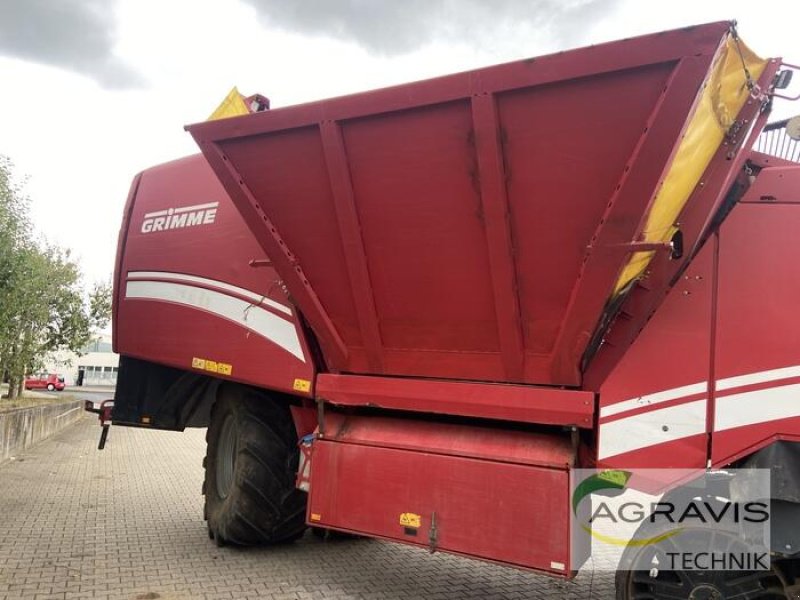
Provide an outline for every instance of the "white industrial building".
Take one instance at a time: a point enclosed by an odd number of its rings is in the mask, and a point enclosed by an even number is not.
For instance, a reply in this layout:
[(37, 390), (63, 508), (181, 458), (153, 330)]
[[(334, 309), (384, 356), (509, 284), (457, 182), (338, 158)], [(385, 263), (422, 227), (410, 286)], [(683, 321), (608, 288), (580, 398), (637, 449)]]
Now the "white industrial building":
[(105, 333), (96, 337), (78, 354), (70, 352), (63, 352), (53, 353), (45, 363), (45, 371), (49, 373), (56, 373), (64, 376), (67, 386), (115, 386), (118, 374), (119, 356), (112, 351), (111, 336)]
[[(119, 356), (112, 351), (110, 336), (104, 336), (95, 340), (85, 348), (86, 353), (77, 357), (74, 375), (76, 385), (82, 380), (82, 385), (89, 386), (115, 386), (117, 380), (119, 360)], [(83, 378), (79, 375), (83, 371)]]

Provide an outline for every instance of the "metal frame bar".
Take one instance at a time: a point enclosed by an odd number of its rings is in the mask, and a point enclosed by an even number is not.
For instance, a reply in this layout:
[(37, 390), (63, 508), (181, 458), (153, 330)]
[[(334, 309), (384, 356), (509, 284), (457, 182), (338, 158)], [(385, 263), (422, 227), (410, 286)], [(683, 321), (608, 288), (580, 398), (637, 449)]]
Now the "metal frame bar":
[(522, 381), (524, 377), (524, 346), (516, 270), (513, 257), (514, 252), (502, 146), (500, 140), (500, 125), (494, 96), (490, 94), (473, 95), (471, 104), (484, 224), (500, 346), (506, 378), (511, 381)]
[(365, 348), (370, 369), (379, 373), (383, 373), (382, 343), (373, 291), (361, 229), (344, 142), (340, 125), (335, 121), (328, 120), (320, 123), (319, 128), (338, 224), (340, 231), (343, 251), (351, 285), (353, 301), (355, 306), (362, 339)]
[(322, 374), (318, 375), (315, 388), (318, 400), (337, 405), (463, 416), (547, 425), (572, 426), (588, 429), (592, 427), (594, 415), (594, 393), (586, 391), (515, 385), (369, 376)]

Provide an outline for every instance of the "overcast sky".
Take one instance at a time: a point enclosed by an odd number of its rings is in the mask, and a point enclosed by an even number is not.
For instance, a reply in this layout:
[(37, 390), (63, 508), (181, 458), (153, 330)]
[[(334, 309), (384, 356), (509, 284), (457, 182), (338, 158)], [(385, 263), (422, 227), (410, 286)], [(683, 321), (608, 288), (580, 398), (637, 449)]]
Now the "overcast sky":
[[(18, 175), (26, 176), (38, 232), (78, 254), (88, 282), (107, 278), (111, 272), (122, 209), (132, 177), (143, 168), (197, 151), (182, 125), (205, 119), (234, 84), (245, 94), (259, 92), (269, 97), (275, 107), (393, 84), (604, 41), (714, 20), (737, 19), (741, 36), (760, 56), (784, 56), (788, 62), (800, 63), (799, 1), (705, 0), (658, 2), (637, 0), (114, 0), (0, 0), (0, 152), (14, 161)], [(800, 113), (800, 103), (778, 105), (778, 117)]]

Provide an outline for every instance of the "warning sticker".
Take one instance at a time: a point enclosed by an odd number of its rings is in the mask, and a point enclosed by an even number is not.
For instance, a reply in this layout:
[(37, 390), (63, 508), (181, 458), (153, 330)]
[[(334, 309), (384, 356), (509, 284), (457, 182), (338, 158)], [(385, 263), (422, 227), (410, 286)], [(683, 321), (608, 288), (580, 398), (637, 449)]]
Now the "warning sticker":
[(225, 363), (217, 363), (218, 369), (217, 373), (224, 375), (231, 375), (232, 373), (232, 365)]
[(413, 513), (401, 513), (399, 521), (400, 525), (405, 527), (420, 528), (421, 526), (421, 515)]
[(229, 376), (232, 374), (232, 365), (227, 363), (219, 362), (208, 359), (193, 357), (192, 360), (192, 368), (202, 370), (213, 373), (216, 373)]
[(311, 387), (311, 382), (308, 380), (298, 378), (294, 380), (293, 387), (294, 390), (304, 392), (309, 392)]

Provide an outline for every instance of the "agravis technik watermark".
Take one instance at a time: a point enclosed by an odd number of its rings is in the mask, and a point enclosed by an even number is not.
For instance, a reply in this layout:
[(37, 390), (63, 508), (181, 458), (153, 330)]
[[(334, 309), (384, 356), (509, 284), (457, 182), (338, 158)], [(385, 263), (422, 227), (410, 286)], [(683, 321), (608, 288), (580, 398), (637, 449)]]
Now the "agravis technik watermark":
[[(695, 471), (670, 469), (590, 470), (578, 469), (572, 471), (571, 492), (572, 543), (574, 548), (591, 544), (594, 570), (671, 570), (754, 571), (770, 569), (770, 471), (765, 469), (714, 471)], [(581, 564), (572, 564), (573, 569), (581, 568)]]

